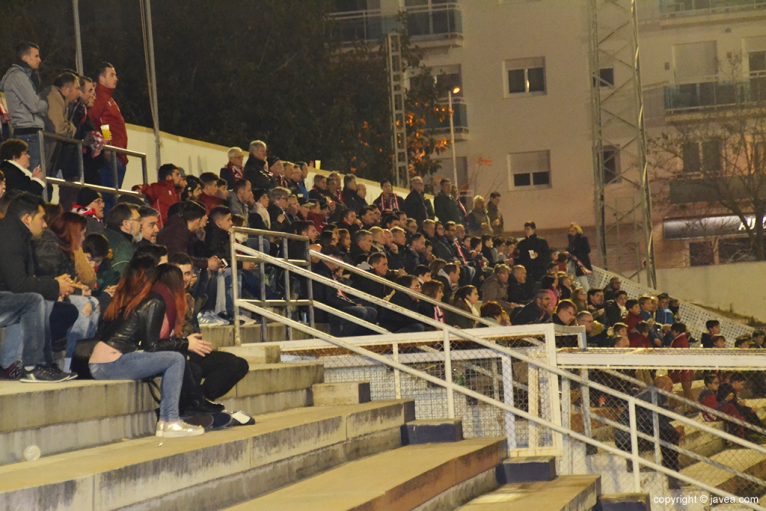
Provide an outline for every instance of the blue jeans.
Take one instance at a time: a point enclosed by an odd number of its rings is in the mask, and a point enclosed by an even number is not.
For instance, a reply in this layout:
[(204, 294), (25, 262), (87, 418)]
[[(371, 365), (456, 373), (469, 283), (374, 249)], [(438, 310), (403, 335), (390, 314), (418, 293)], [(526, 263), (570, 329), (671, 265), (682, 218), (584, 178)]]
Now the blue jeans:
[[(117, 172), (118, 182), (114, 183), (114, 174), (112, 164), (112, 158), (116, 157), (114, 154), (109, 157), (105, 157), (105, 164), (100, 170), (100, 185), (107, 187), (113, 187), (117, 186), (121, 188), (127, 168), (117, 159)], [(114, 194), (104, 194), (105, 207), (107, 211), (114, 205), (116, 199)]]
[(5, 368), (20, 360), (27, 366), (40, 365), (45, 363), (45, 337), (46, 310), (42, 296), (36, 293), (20, 293), (0, 292), (0, 327), (6, 327), (2, 344), (0, 348), (0, 365)]
[(14, 138), (27, 142), (30, 161), (29, 171), (32, 172), (35, 168), (41, 164), (41, 160), (39, 138), (37, 133), (32, 134), (22, 134), (14, 135)]
[(84, 339), (89, 339), (94, 337), (97, 330), (100, 314), (99, 303), (97, 299), (91, 296), (73, 295), (69, 295), (69, 302), (78, 308), (78, 318), (69, 330), (67, 334), (66, 357), (72, 357), (77, 342)]
[(179, 419), (179, 403), (186, 361), (183, 355), (177, 352), (166, 351), (156, 352), (149, 352), (137, 351), (121, 355), (119, 359), (110, 363), (92, 363), (88, 365), (95, 380), (139, 380), (162, 375), (160, 411), (160, 420), (174, 421)]

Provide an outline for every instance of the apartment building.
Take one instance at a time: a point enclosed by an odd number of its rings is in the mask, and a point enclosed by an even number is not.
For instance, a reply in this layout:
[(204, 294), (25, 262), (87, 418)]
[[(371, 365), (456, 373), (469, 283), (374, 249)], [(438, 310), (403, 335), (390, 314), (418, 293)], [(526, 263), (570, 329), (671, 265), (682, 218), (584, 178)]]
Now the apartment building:
[[(454, 99), (457, 172), (460, 187), (485, 196), (496, 190), (504, 196), (501, 203), (508, 231), (519, 232), (526, 219), (533, 219), (555, 246), (565, 246), (568, 223), (579, 222), (594, 240), (594, 117), (591, 93), (596, 84), (607, 94), (626, 83), (625, 68), (602, 60), (598, 85), (591, 76), (591, 4), (585, 0), (339, 0), (337, 19), (347, 39), (379, 40), (388, 31), (398, 26), (402, 11), (412, 41), (426, 51), (425, 61), (435, 75), (462, 90)], [(750, 84), (766, 77), (766, 0), (638, 0), (637, 7), (647, 137), (653, 137), (680, 115), (693, 117), (708, 108), (722, 108), (729, 101), (732, 77), (724, 73), (723, 63), (735, 55), (743, 56), (737, 81)], [(732, 259), (731, 252), (741, 253), (742, 243), (708, 239), (690, 230), (699, 197), (694, 191), (694, 173), (689, 178), (670, 185), (670, 197), (655, 197), (653, 227), (658, 267), (725, 262)], [(630, 154), (621, 154), (622, 144), (630, 144), (631, 132), (604, 147), (606, 174), (619, 174), (621, 165), (630, 165)], [(629, 247), (613, 235), (607, 248), (610, 252), (633, 251), (635, 256), (623, 254), (610, 261), (613, 269), (640, 265), (639, 246)], [(623, 181), (609, 180), (610, 196), (629, 210), (636, 202)], [(685, 163), (693, 167), (713, 152), (712, 144), (699, 140), (697, 159)], [(443, 155), (441, 177), (454, 175), (450, 152)], [(682, 208), (664, 207), (671, 201), (685, 201)], [(623, 234), (634, 228), (626, 222)], [(447, 137), (446, 125), (439, 132)]]

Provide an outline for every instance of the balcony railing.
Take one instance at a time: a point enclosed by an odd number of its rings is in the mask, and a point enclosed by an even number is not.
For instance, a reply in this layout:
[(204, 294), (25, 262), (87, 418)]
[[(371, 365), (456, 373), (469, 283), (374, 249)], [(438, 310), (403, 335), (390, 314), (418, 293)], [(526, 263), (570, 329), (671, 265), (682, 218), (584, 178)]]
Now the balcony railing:
[(659, 7), (661, 16), (692, 16), (723, 13), (752, 9), (766, 9), (766, 0), (659, 0)]
[(665, 110), (666, 114), (680, 113), (753, 104), (759, 102), (766, 102), (766, 76), (753, 76), (748, 82), (712, 82), (691, 83), (665, 87)]
[[(450, 40), (462, 38), (462, 16), (457, 4), (451, 3), (438, 5), (431, 8), (426, 7), (408, 7), (404, 13), (404, 17), (408, 33), (415, 41)], [(334, 40), (344, 43), (379, 41), (386, 33), (403, 30), (402, 19), (395, 15), (383, 15), (380, 10), (361, 10), (331, 13), (330, 18), (333, 22), (332, 29)]]
[[(427, 120), (426, 128), (434, 132), (442, 133), (449, 132), (449, 108), (446, 102), (439, 107), (444, 109), (444, 114), (437, 117), (432, 117)], [(464, 133), (468, 132), (467, 108), (465, 103), (453, 102), (454, 116), (454, 127), (456, 133)]]

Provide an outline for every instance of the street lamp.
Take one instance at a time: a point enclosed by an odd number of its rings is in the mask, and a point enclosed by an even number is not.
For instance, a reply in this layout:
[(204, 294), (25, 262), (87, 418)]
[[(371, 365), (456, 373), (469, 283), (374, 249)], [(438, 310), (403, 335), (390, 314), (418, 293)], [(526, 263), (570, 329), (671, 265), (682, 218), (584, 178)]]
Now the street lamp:
[(453, 178), (455, 185), (458, 189), (458, 196), (459, 194), (458, 174), (457, 172), (455, 142), (454, 116), (453, 101), (453, 94), (459, 94), (461, 90), (460, 86), (456, 86), (448, 91), (449, 119), (451, 152), (452, 156), (453, 172)]

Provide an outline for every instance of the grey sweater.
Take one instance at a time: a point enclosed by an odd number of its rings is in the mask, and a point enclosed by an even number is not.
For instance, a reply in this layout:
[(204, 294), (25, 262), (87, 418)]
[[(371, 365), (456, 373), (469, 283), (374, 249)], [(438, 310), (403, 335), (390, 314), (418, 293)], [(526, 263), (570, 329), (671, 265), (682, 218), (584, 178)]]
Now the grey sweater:
[(12, 125), (16, 128), (44, 128), (48, 106), (47, 102), (38, 95), (31, 78), (32, 70), (14, 63), (6, 72), (0, 82), (0, 88), (5, 94)]

